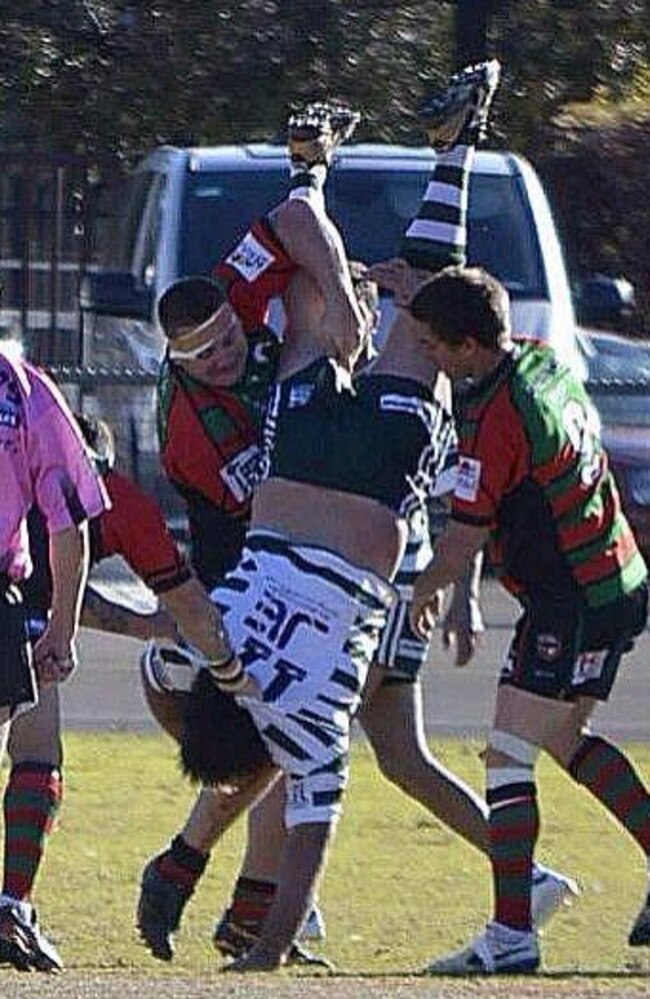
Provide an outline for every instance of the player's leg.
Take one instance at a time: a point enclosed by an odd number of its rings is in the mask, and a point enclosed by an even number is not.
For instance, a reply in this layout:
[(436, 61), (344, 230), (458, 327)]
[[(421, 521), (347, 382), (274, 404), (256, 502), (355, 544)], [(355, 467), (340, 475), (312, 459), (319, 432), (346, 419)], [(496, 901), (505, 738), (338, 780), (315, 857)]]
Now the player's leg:
[(60, 715), (58, 685), (50, 684), (40, 689), (38, 705), (13, 719), (8, 741), (8, 752), (11, 764), (3, 801), (4, 823), (4, 860), (2, 893), (0, 897), (0, 962), (8, 961), (19, 966), (23, 966), (25, 945), (28, 951), (28, 966), (44, 972), (59, 971), (63, 965), (57, 950), (41, 930), (33, 901), (34, 887), (54, 820), (60, 806), (62, 794), (62, 749), (60, 735)]

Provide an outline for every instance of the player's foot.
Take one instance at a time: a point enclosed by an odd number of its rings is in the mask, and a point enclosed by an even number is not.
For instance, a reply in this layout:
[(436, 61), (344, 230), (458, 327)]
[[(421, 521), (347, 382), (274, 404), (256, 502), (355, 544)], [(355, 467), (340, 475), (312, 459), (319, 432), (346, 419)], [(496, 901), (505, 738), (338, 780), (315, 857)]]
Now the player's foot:
[[(257, 921), (244, 922), (233, 917), (230, 907), (225, 912), (216, 925), (213, 934), (213, 947), (225, 957), (232, 958), (236, 962), (244, 958), (245, 954), (254, 947), (260, 936), (261, 922)], [(309, 951), (296, 941), (292, 946), (286, 960), (286, 965), (294, 965), (320, 967), (329, 971), (333, 971), (333, 965), (325, 958)]]
[(501, 69), (499, 61), (494, 59), (466, 68), (452, 76), (445, 91), (432, 96), (418, 109), (418, 115), (427, 133), (430, 145), (439, 153), (449, 150), (459, 143), (477, 144), (486, 137), (490, 106), (499, 82)]
[(228, 907), (215, 926), (212, 939), (213, 945), (218, 952), (227, 957), (239, 958), (252, 947), (259, 937), (260, 924), (259, 920), (243, 922), (234, 918), (232, 909)]
[(540, 958), (538, 943), (534, 932), (520, 932), (501, 927), (494, 923), (489, 923), (484, 931), (466, 948), (433, 962), (424, 970), (424, 974), (447, 975), (477, 975), (534, 973), (539, 966)]
[(56, 949), (42, 931), (39, 925), (35, 908), (30, 903), (16, 900), (10, 900), (0, 903), (0, 964), (11, 964), (18, 970), (24, 971), (35, 970), (47, 973), (56, 973), (63, 970), (63, 963)]
[(561, 907), (570, 905), (580, 894), (580, 888), (574, 880), (549, 868), (536, 864), (533, 869), (531, 897), (531, 917), (533, 928), (538, 929), (548, 922)]
[(344, 104), (337, 102), (315, 102), (307, 104), (303, 109), (293, 111), (288, 120), (288, 147), (291, 160), (294, 165), (304, 164), (306, 169), (319, 164), (329, 165), (335, 150), (340, 144), (350, 137), (360, 120), (360, 114)]
[(145, 866), (142, 876), (140, 894), (137, 906), (137, 925), (141, 938), (154, 957), (163, 961), (171, 961), (174, 953), (172, 935), (179, 927), (183, 910), (191, 894), (191, 890), (185, 890), (172, 881), (161, 876), (156, 867), (156, 857)]
[(649, 894), (632, 927), (629, 934), (628, 940), (629, 946), (646, 946), (650, 945), (650, 894)]
[(323, 940), (327, 938), (326, 925), (324, 917), (318, 905), (314, 904), (311, 909), (299, 935), (299, 940)]

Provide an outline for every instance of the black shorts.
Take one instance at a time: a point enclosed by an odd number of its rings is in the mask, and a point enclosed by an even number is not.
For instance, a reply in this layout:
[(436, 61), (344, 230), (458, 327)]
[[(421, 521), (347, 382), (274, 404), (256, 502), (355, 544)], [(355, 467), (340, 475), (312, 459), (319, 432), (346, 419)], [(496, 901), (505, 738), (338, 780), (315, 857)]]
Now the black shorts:
[(499, 681), (547, 698), (570, 701), (582, 696), (604, 701), (609, 697), (622, 656), (632, 649), (635, 637), (641, 633), (646, 625), (648, 610), (648, 590), (646, 583), (619, 601), (597, 608), (586, 607), (578, 595), (546, 596), (530, 599), (522, 616), (517, 623), (514, 637)]
[(29, 707), (37, 703), (37, 688), (31, 661), (31, 654), (22, 595), (18, 587), (10, 582), (4, 577), (0, 576), (0, 706), (9, 708), (12, 716), (19, 707)]

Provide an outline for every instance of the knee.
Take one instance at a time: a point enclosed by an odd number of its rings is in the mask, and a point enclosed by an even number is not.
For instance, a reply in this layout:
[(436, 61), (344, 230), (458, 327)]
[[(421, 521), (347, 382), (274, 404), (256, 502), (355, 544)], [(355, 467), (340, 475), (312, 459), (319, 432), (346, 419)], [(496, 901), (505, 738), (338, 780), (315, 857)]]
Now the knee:
[(560, 767), (571, 773), (571, 764), (581, 746), (591, 737), (590, 731), (586, 728), (580, 731), (558, 735), (549, 740), (545, 747), (549, 754)]
[(33, 762), (54, 767), (61, 767), (63, 760), (63, 749), (58, 718), (51, 718), (46, 715), (27, 713), (18, 717), (12, 725), (7, 745), (7, 754), (12, 764), (16, 765)]
[(509, 787), (516, 785), (527, 786), (533, 784), (536, 761), (540, 751), (539, 746), (511, 733), (494, 728), (489, 734), (486, 753), (487, 795), (489, 803), (495, 789)]

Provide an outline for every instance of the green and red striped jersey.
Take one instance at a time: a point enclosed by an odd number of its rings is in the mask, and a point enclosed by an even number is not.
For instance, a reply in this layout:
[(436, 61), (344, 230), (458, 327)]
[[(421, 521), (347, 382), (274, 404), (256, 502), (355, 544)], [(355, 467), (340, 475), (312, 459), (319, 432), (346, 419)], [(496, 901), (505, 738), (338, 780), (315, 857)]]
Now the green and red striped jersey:
[(635, 589), (646, 578), (647, 569), (621, 507), (619, 496), (601, 441), (599, 417), (582, 384), (547, 346), (530, 340), (516, 340), (514, 350), (484, 379), (466, 391), (459, 404), (459, 469), (452, 514), (455, 520), (490, 528), (490, 557), (505, 586), (516, 594), (532, 594), (548, 588), (582, 591), (588, 606), (602, 606)]
[(264, 329), (250, 336), (245, 372), (238, 382), (227, 388), (205, 385), (192, 377), (166, 357), (160, 369), (157, 402), (158, 430), (162, 464), (169, 479), (187, 499), (196, 494), (227, 514), (246, 515), (249, 511), (253, 490), (259, 475), (261, 434), (270, 388), (276, 377), (280, 343), (271, 331)]

